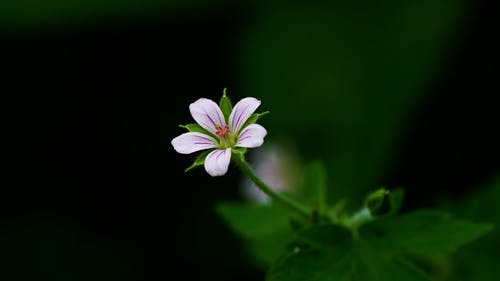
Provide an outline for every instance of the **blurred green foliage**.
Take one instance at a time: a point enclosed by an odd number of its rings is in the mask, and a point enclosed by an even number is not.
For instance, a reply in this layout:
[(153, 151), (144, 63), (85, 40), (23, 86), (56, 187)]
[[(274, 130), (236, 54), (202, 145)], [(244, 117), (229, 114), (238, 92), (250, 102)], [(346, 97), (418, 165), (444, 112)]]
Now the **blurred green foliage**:
[(289, 221), (289, 210), (275, 204), (269, 205), (246, 204), (226, 202), (227, 203), (219, 203), (216, 207), (217, 212), (226, 223), (240, 236), (245, 240), (245, 245), (250, 256), (255, 265), (262, 268), (269, 266), (286, 248), (287, 244), (292, 242), (291, 237), (291, 231)]
[(268, 205), (247, 204), (233, 203), (224, 203), (217, 206), (217, 211), (234, 229), (236, 231), (245, 238), (257, 238), (271, 234), (278, 231), (289, 229), (289, 225), (287, 219), (289, 214), (288, 210), (280, 206)]
[(482, 239), (468, 245), (459, 251), (454, 257), (455, 261), (453, 271), (452, 280), (496, 280), (500, 279), (500, 272), (497, 265), (500, 264), (500, 235), (500, 209), (498, 206), (498, 201), (500, 197), (500, 178), (496, 178), (477, 193), (467, 198), (463, 204), (455, 204), (454, 212), (468, 219), (478, 221), (482, 221), (494, 223), (495, 227), (491, 233)]
[(418, 211), (394, 217), (383, 218), (367, 225), (361, 230), (368, 235), (367, 240), (375, 247), (383, 251), (399, 253), (423, 254), (436, 253), (444, 253), (456, 250), (459, 247), (483, 235), (492, 229), (492, 225), (459, 221), (451, 219), (449, 215), (441, 212), (433, 211)]
[(304, 167), (305, 171), (303, 172), (304, 176), (304, 180), (302, 192), (302, 200), (303, 200), (309, 203), (309, 205), (316, 209), (320, 212), (325, 212), (327, 207), (327, 188), (328, 190), (327, 181), (327, 176), (325, 167), (319, 162), (314, 162)]
[[(286, 208), (275, 203), (265, 204), (256, 204), (232, 202), (222, 202), (216, 205), (216, 210), (219, 215), (232, 229), (236, 233), (244, 239), (246, 248), (256, 266), (263, 268), (268, 267), (280, 255), (285, 251), (288, 244), (292, 242), (292, 228), (297, 227), (297, 223), (300, 228), (304, 222), (293, 214)], [(325, 170), (322, 164), (317, 161), (305, 166), (303, 172), (304, 182), (298, 189), (294, 195), (302, 200), (311, 208), (326, 210), (326, 179)]]
[[(267, 275), (267, 280), (277, 281), (328, 280), (430, 280), (426, 273), (414, 264), (413, 259), (407, 259), (407, 255), (419, 257), (426, 263), (439, 268), (440, 264), (427, 255), (448, 253), (482, 236), (492, 229), (492, 225), (455, 220), (445, 213), (434, 211), (417, 211), (400, 215), (395, 214), (401, 205), (403, 194), (401, 190), (396, 190), (393, 197), (385, 188), (368, 194), (367, 199), (380, 194), (390, 203), (387, 212), (375, 219), (368, 217), (358, 224), (348, 221), (359, 217), (357, 212), (353, 214), (325, 201), (322, 205), (309, 198), (325, 199), (323, 191), (327, 185), (323, 166), (316, 162), (305, 167), (303, 177), (305, 181), (298, 196), (312, 208), (311, 215), (308, 219), (296, 217), (292, 211), (285, 209), (273, 202), (269, 204), (221, 203), (217, 205), (217, 212), (236, 233), (243, 237), (247, 248), (256, 265), (270, 268)], [(322, 220), (315, 218), (315, 214), (326, 214), (331, 217)]]
[(327, 225), (313, 227), (297, 234), (297, 238), (311, 247), (303, 249), (297, 248), (291, 253), (275, 264), (268, 273), (267, 281), (298, 281), (307, 280), (322, 281), (333, 280), (374, 281), (429, 280), (425, 274), (401, 258), (391, 256), (375, 250), (363, 241), (356, 241), (352, 240), (348, 231), (338, 226)]
[(415, 1), (384, 0), (380, 1), (299, 1), (292, 4), (269, 6), (256, 24), (251, 27), (249, 36), (242, 39), (241, 74), (245, 79), (244, 88), (246, 93), (263, 98), (274, 115), (265, 122), (273, 134), (283, 133), (299, 141), (301, 152), (305, 155), (319, 156), (326, 161), (328, 174), (331, 179), (331, 195), (338, 198), (346, 195), (362, 197), (369, 190), (384, 184), (380, 181), (396, 150), (398, 139), (420, 96), (425, 94), (424, 89), (438, 66), (454, 28), (457, 24), (463, 6), (461, 1)]
[(267, 280), (286, 280), (290, 281), (301, 280), (430, 280), (423, 271), (414, 265), (404, 254), (430, 254), (447, 252), (483, 235), (492, 228), (488, 225), (456, 221), (440, 213), (422, 211), (375, 221), (360, 229), (361, 239), (353, 239), (347, 229), (333, 225), (312, 226), (296, 233), (295, 238), (299, 245), (272, 265)]

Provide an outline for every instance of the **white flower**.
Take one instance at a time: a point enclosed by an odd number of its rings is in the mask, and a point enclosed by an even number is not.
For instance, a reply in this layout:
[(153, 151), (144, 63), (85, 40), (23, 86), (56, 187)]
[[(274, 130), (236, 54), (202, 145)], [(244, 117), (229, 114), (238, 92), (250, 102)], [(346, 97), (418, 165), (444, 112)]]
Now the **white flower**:
[(205, 170), (212, 176), (220, 176), (226, 174), (231, 158), (231, 149), (236, 147), (249, 148), (253, 148), (261, 146), (267, 133), (266, 129), (260, 125), (256, 124), (252, 124), (245, 126), (246, 122), (259, 106), (261, 102), (254, 98), (248, 97), (241, 100), (235, 105), (227, 119), (227, 124), (223, 113), (219, 107), (214, 101), (204, 98), (200, 98), (189, 106), (190, 112), (195, 121), (209, 133), (193, 132), (184, 133), (173, 139), (171, 143), (177, 152), (183, 154), (189, 154), (198, 151), (209, 149), (214, 149), (206, 157), (204, 163)]

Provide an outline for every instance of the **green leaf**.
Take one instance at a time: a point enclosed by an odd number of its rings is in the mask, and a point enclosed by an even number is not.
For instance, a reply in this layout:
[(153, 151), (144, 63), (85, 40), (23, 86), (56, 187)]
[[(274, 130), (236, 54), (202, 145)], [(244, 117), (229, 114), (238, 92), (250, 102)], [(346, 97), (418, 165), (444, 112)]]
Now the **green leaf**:
[(275, 205), (233, 203), (227, 202), (216, 204), (216, 211), (225, 222), (237, 233), (246, 238), (257, 238), (277, 232), (278, 230), (289, 229), (289, 219), (288, 210), (282, 207)]
[(239, 234), (244, 240), (246, 249), (253, 260), (254, 265), (264, 268), (267, 267), (286, 250), (287, 245), (292, 242), (292, 233), (290, 228), (288, 210), (276, 205), (261, 205), (223, 202), (216, 205), (216, 211), (219, 215), (235, 233)]
[(327, 179), (326, 171), (322, 163), (318, 162), (313, 162), (305, 167), (304, 172), (304, 182), (303, 191), (305, 199), (310, 202), (321, 214), (327, 209), (327, 187), (326, 183)]
[(401, 209), (404, 197), (404, 189), (400, 188), (393, 190), (391, 190), (389, 195), (390, 209), (389, 215), (393, 215), (397, 214), (400, 210)]
[[(352, 241), (348, 240), (343, 236), (338, 237), (343, 239), (338, 241), (339, 243), (331, 245), (327, 250), (323, 250), (315, 248), (302, 248), (298, 247), (293, 251), (277, 262), (270, 268), (266, 275), (266, 281), (298, 281), (309, 280), (313, 281), (334, 280), (345, 280), (351, 272), (349, 268), (351, 263), (350, 254), (352, 247)], [(322, 236), (333, 236), (338, 233), (332, 232), (325, 235), (318, 234)]]
[(320, 249), (326, 247), (331, 247), (352, 240), (350, 231), (346, 228), (341, 226), (330, 224), (325, 224), (323, 225), (317, 225), (301, 231), (296, 234), (298, 241), (305, 243), (313, 247)]
[(500, 197), (500, 176), (491, 180), (487, 185), (473, 189), (476, 192), (464, 198), (464, 201), (456, 205), (453, 212), (468, 219), (482, 221), (488, 221), (494, 223), (495, 227), (492, 232), (482, 239), (476, 241), (465, 247), (461, 248), (454, 258), (455, 268), (460, 268), (460, 273), (455, 276), (454, 280), (462, 281), (475, 280), (481, 281), (500, 280), (500, 272), (498, 269), (498, 250), (500, 247), (500, 228), (497, 226), (500, 225), (500, 209), (498, 206), (498, 201)]
[(207, 155), (212, 151), (210, 150), (206, 150), (208, 151), (203, 151), (195, 160), (191, 166), (185, 169), (185, 172), (187, 172), (197, 167), (204, 165), (205, 159)]
[(419, 211), (399, 216), (382, 218), (371, 223), (367, 224), (360, 229), (361, 236), (379, 249), (395, 253), (410, 253), (415, 254), (442, 253), (452, 251), (469, 242), (482, 236), (492, 229), (492, 225), (455, 220), (451, 219), (447, 214), (435, 211)]
[(304, 247), (296, 246), (296, 248), (273, 265), (267, 274), (266, 281), (301, 281), (305, 280), (320, 281), (344, 280), (357, 281), (420, 281), (429, 280), (422, 272), (407, 262), (397, 257), (386, 255), (374, 249), (368, 244), (363, 241), (357, 241), (352, 239), (347, 229), (332, 224), (312, 227), (297, 234), (298, 241), (308, 246)]
[(195, 123), (190, 123), (192, 124), (183, 125), (179, 125), (180, 128), (182, 128), (186, 129), (190, 132), (194, 132), (203, 133), (211, 136), (212, 134), (203, 128), (199, 125)]
[(251, 124), (255, 124), (260, 118), (270, 113), (269, 111), (264, 111), (266, 112), (259, 113), (255, 113), (250, 116), (242, 127), (243, 128)]
[(220, 108), (225, 118), (226, 122), (228, 122), (228, 119), (230, 114), (232, 110), (232, 104), (229, 98), (226, 94), (226, 88), (224, 88), (223, 93), (223, 95), (220, 100), (219, 105)]
[[(429, 281), (431, 280), (426, 273), (404, 258), (396, 256), (387, 255), (368, 247), (364, 248), (360, 247), (357, 258), (360, 268), (354, 267), (353, 271), (359, 271), (355, 273), (360, 275), (359, 280), (364, 280), (369, 281), (373, 280), (388, 281)], [(366, 270), (364, 277), (362, 270)]]
[(275, 232), (271, 234), (251, 239), (245, 239), (245, 248), (254, 265), (263, 269), (267, 269), (279, 257), (286, 251), (289, 246), (293, 241), (293, 237), (290, 231), (286, 229), (282, 229)]

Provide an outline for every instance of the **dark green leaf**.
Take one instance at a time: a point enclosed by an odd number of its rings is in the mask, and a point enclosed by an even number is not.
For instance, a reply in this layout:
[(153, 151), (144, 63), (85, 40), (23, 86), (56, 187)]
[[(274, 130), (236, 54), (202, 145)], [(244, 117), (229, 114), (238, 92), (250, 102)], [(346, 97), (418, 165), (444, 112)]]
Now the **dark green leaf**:
[(339, 280), (362, 281), (420, 281), (429, 280), (423, 273), (410, 264), (396, 257), (387, 255), (375, 250), (363, 241), (352, 240), (348, 231), (341, 227), (329, 225), (315, 226), (297, 234), (299, 241), (311, 247), (298, 247), (273, 265), (267, 275), (266, 281), (334, 281)]
[(352, 240), (350, 231), (347, 228), (331, 224), (326, 224), (322, 225), (313, 226), (307, 229), (301, 231), (296, 234), (298, 241), (302, 242), (319, 249), (326, 247), (331, 247), (337, 244)]
[(199, 125), (195, 123), (191, 123), (193, 124), (181, 125), (178, 126), (185, 129), (186, 129), (190, 132), (194, 132), (203, 133), (209, 135), (213, 135)]
[(492, 226), (487, 224), (482, 224), (456, 220), (451, 219), (447, 214), (435, 211), (419, 211), (399, 216), (382, 218), (371, 223), (361, 227), (361, 236), (381, 250), (396, 253), (412, 253), (416, 254), (433, 253), (441, 253), (451, 251), (473, 240), (478, 238), (491, 230)]
[(226, 88), (224, 88), (223, 93), (223, 95), (220, 100), (219, 105), (220, 108), (225, 118), (226, 122), (228, 122), (228, 119), (230, 114), (232, 110), (232, 104), (229, 98), (226, 94)]
[(500, 224), (500, 209), (498, 206), (498, 201), (500, 197), (500, 176), (491, 181), (485, 186), (477, 189), (477, 193), (470, 196), (466, 199), (464, 204), (457, 206), (456, 211), (473, 220), (485, 220), (494, 222), (496, 224)]
[(191, 166), (185, 169), (185, 172), (187, 172), (197, 167), (204, 165), (205, 159), (207, 155), (212, 151), (210, 150), (206, 150), (208, 151), (203, 151), (195, 160)]
[[(369, 281), (373, 280), (386, 281), (429, 281), (431, 280), (423, 271), (407, 260), (401, 257), (395, 256), (387, 255), (368, 247), (364, 248), (361, 246), (357, 253), (358, 253), (357, 260), (361, 268), (353, 267), (352, 271), (359, 271), (354, 273), (359, 275), (359, 280), (364, 280)], [(367, 272), (364, 274), (363, 269)]]
[(500, 247), (500, 228), (497, 226), (500, 225), (500, 209), (498, 206), (498, 201), (500, 197), (500, 176), (490, 182), (485, 186), (475, 189), (476, 193), (466, 197), (465, 200), (454, 208), (454, 212), (468, 219), (491, 222), (495, 224), (493, 231), (483, 238), (459, 250), (455, 257), (456, 268), (459, 269), (459, 273), (454, 280), (462, 281), (470, 281), (468, 280), (481, 281), (500, 280), (500, 272), (498, 269), (498, 250)]
[(351, 262), (349, 254), (351, 244), (338, 244), (336, 248), (332, 248), (330, 252), (313, 249), (298, 250), (274, 264), (268, 271), (266, 281), (305, 281), (303, 280), (313, 281), (350, 280), (346, 279), (351, 276), (350, 266)]
[(293, 241), (291, 232), (287, 229), (282, 229), (268, 235), (260, 236), (257, 238), (249, 239), (245, 239), (245, 247), (251, 259), (256, 266), (266, 269), (279, 257), (285, 252), (287, 248)]
[(235, 203), (220, 203), (216, 205), (216, 210), (219, 215), (231, 228), (235, 232), (244, 238), (246, 248), (255, 265), (263, 268), (268, 266), (286, 250), (286, 246), (292, 242), (292, 233), (289, 224), (289, 219), (288, 210), (276, 205), (262, 205)]
[(404, 191), (402, 188), (398, 188), (400, 189), (391, 190), (389, 196), (390, 206), (390, 210), (389, 215), (393, 215), (397, 214), (400, 210), (401, 209), (404, 197)]
[(250, 204), (223, 202), (216, 205), (216, 211), (227, 224), (236, 232), (246, 238), (257, 238), (274, 233), (280, 230), (289, 229), (289, 219), (288, 210), (276, 205)]

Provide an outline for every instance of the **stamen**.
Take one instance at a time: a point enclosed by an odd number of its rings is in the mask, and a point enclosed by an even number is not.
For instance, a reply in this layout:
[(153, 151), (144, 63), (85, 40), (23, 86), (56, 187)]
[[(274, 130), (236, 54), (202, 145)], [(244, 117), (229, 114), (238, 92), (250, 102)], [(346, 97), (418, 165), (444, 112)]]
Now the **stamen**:
[(228, 125), (226, 125), (222, 126), (218, 125), (215, 125), (216, 131), (216, 135), (221, 138), (223, 138), (230, 134), (230, 130)]

